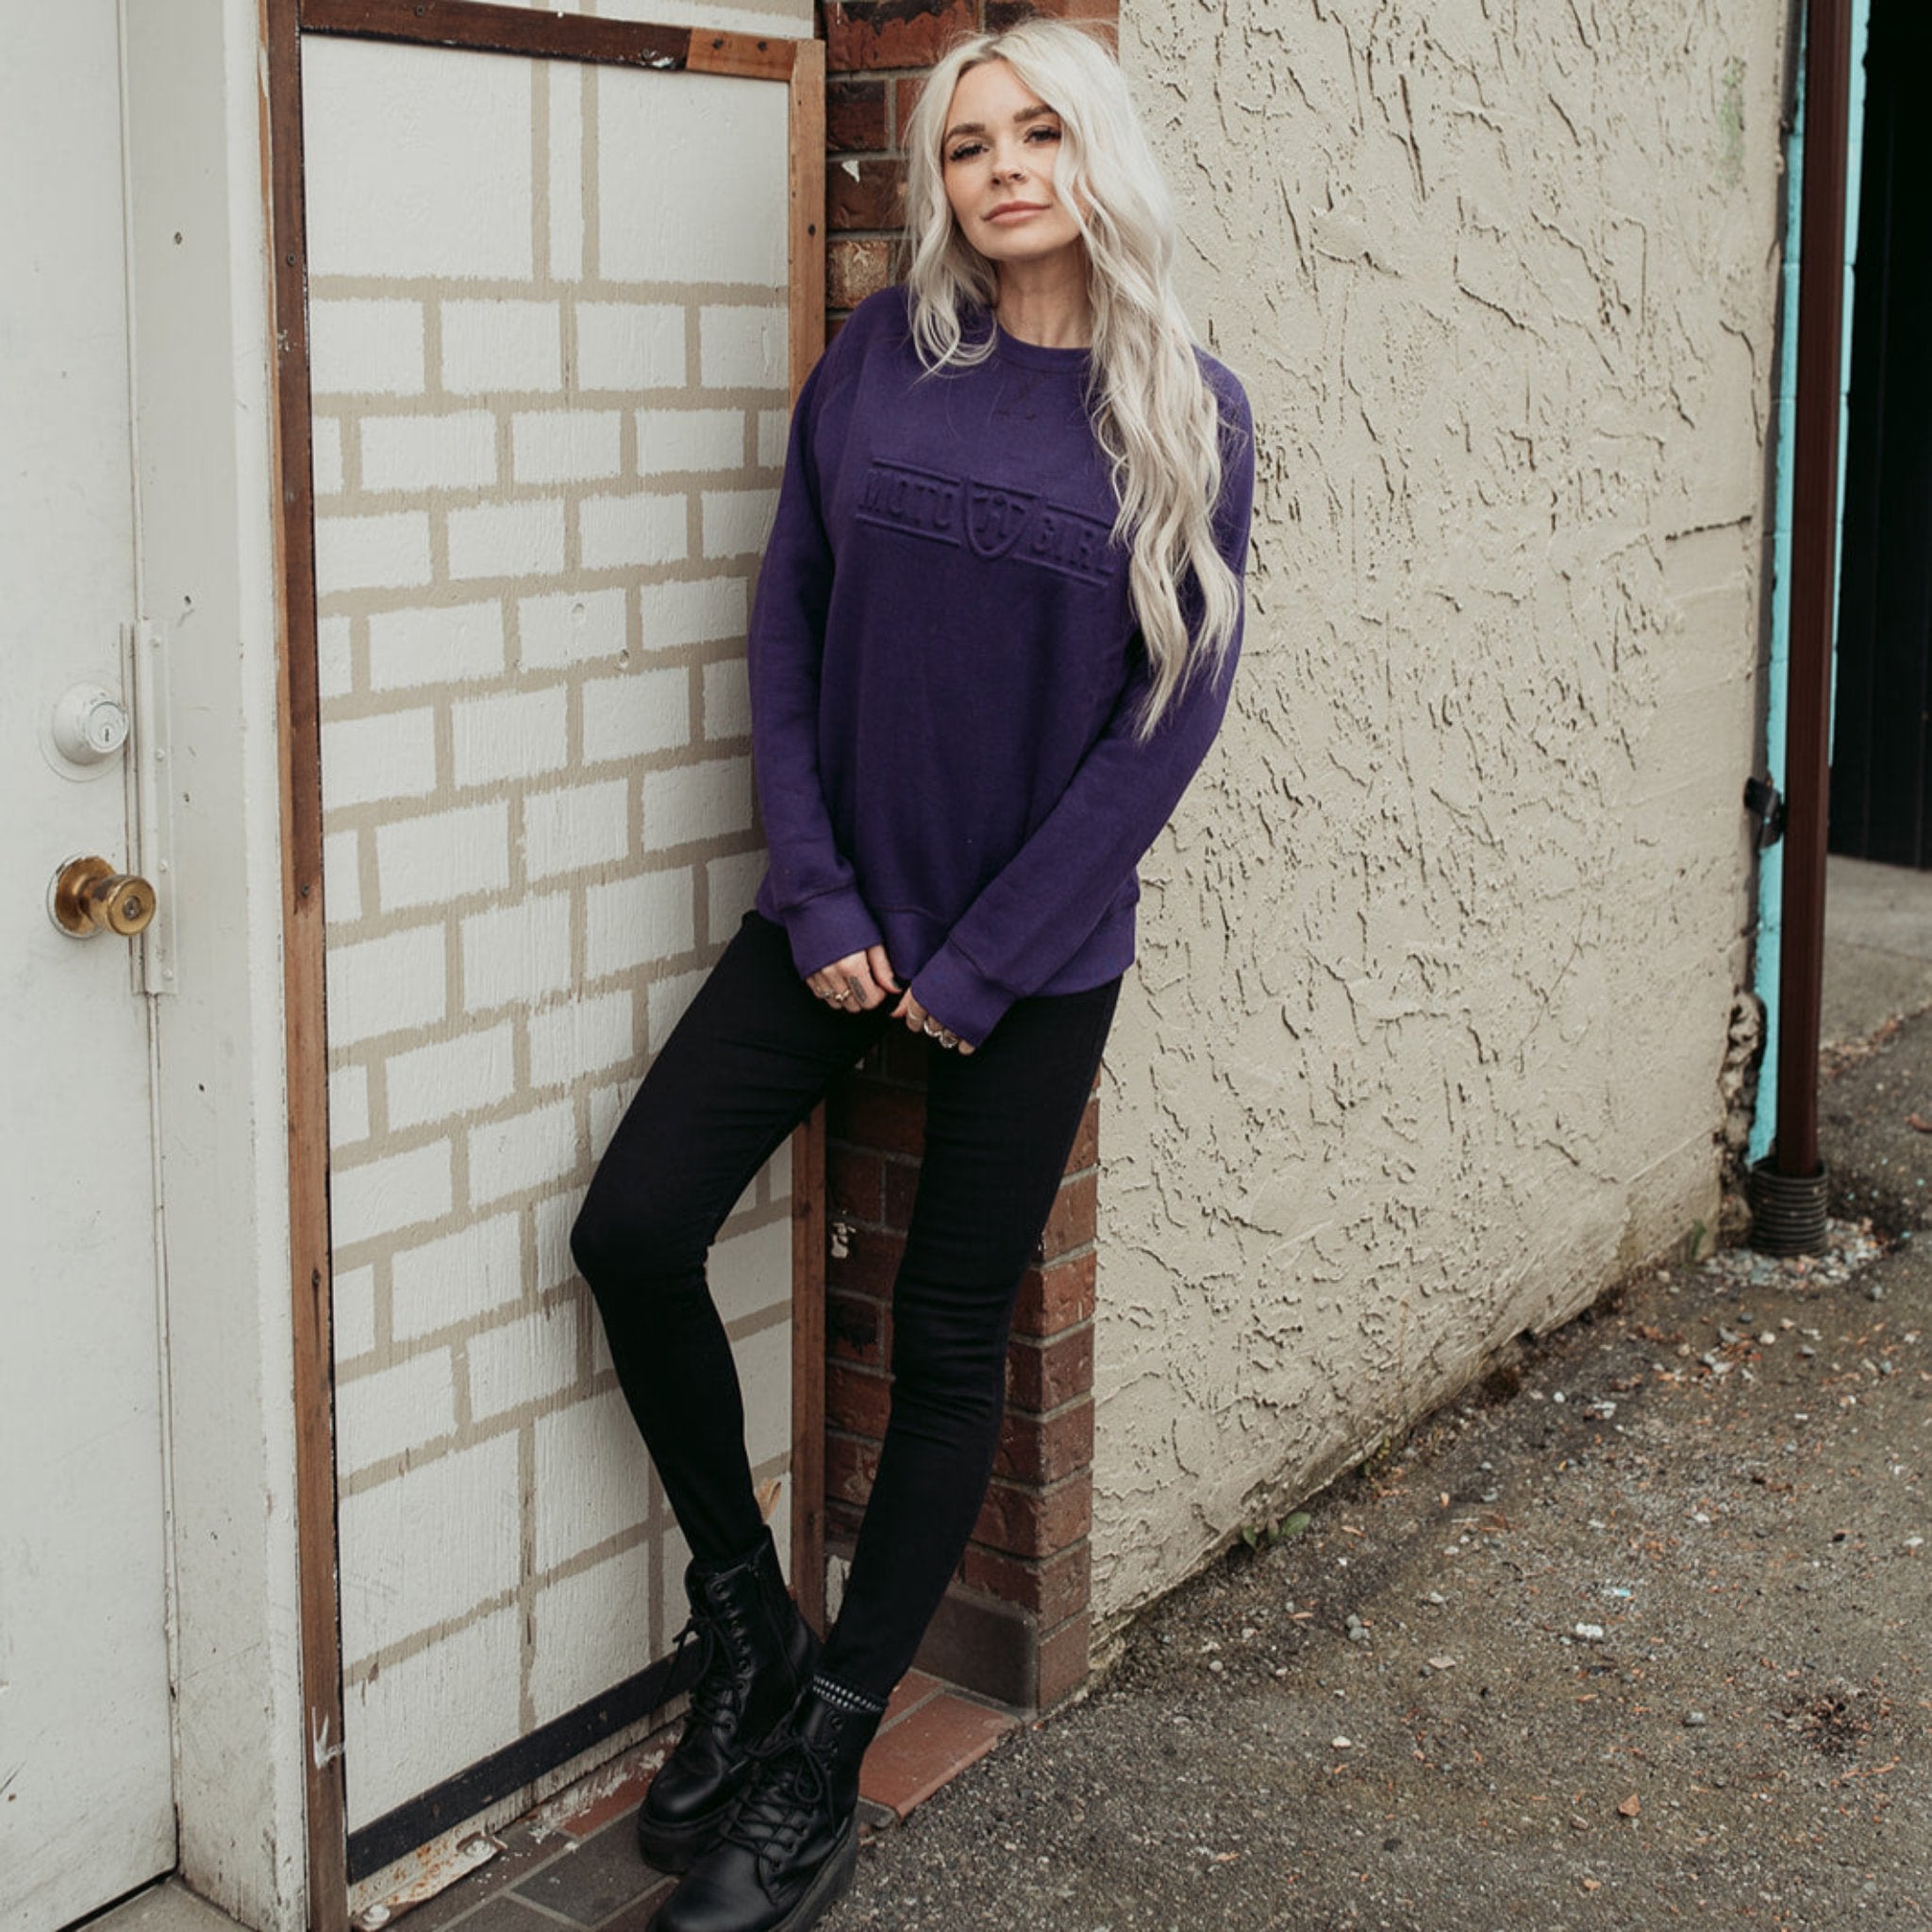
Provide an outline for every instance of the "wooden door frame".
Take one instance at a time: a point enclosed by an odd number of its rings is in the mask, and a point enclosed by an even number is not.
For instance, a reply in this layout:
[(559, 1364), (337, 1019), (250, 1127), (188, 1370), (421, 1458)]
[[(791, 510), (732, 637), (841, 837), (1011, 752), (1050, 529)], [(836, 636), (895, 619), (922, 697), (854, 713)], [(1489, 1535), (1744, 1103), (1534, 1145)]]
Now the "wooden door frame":
[[(341, 1932), (347, 1920), (349, 1875), (342, 1748), (342, 1696), (334, 1451), (321, 771), (301, 75), (302, 36), (326, 34), (781, 83), (788, 89), (790, 386), (793, 396), (824, 345), (824, 52), (823, 42), (613, 21), (464, 0), (264, 0), (267, 63), (266, 124), (277, 493), (275, 517), (280, 800), (283, 831), (284, 950), (300, 1624), (308, 1923), (315, 1932)], [(807, 1616), (822, 1622), (824, 1584), (824, 1131), (822, 1109), (793, 1137), (791, 1568), (795, 1591)]]

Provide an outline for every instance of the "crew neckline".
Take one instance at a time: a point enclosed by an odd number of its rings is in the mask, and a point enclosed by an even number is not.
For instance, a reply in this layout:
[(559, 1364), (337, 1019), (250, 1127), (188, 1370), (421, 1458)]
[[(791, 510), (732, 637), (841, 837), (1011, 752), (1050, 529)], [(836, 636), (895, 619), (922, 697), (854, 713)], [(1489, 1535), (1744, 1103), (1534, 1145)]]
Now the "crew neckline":
[(989, 308), (980, 311), (992, 329), (994, 353), (1008, 362), (1040, 369), (1083, 373), (1091, 359), (1091, 346), (1049, 346), (1033, 343), (1013, 336), (1003, 327)]
[(1091, 346), (1046, 346), (1026, 341), (1008, 333), (994, 321), (996, 353), (1007, 361), (1044, 370), (1081, 371), (1091, 362)]

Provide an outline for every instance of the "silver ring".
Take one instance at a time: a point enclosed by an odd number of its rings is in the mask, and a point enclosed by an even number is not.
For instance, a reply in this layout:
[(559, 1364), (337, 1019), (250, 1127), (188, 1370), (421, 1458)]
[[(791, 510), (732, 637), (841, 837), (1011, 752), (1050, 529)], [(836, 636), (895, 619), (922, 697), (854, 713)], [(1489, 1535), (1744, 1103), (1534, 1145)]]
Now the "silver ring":
[(923, 1031), (928, 1038), (940, 1039), (943, 1030), (931, 1015), (926, 1015), (923, 1023)]
[(944, 1048), (949, 1050), (957, 1048), (959, 1042), (958, 1036), (947, 1029), (941, 1028), (938, 1037), (940, 1044)]

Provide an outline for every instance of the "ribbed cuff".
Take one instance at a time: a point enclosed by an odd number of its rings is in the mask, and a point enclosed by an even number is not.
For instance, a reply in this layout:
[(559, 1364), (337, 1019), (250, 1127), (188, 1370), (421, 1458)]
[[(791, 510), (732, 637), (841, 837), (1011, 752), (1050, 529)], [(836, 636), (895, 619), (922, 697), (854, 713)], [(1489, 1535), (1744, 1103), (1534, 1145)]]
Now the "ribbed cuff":
[(911, 989), (918, 1001), (938, 1023), (973, 1046), (981, 1045), (1017, 995), (983, 975), (950, 942), (941, 948), (913, 979)]
[(823, 968), (882, 941), (880, 930), (856, 888), (825, 892), (781, 913), (795, 966), (803, 978)]

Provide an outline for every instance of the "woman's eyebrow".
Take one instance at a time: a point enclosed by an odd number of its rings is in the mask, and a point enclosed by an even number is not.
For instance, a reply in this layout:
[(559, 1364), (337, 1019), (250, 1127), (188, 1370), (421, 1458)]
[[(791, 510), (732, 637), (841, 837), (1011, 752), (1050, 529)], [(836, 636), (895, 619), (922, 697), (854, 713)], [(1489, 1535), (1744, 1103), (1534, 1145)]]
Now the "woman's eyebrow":
[[(1043, 118), (1058, 118), (1058, 110), (1042, 104), (1019, 110), (1012, 118), (1015, 125), (1021, 125)], [(988, 130), (984, 123), (960, 123), (947, 130), (943, 140), (950, 141), (964, 135), (985, 135)]]

